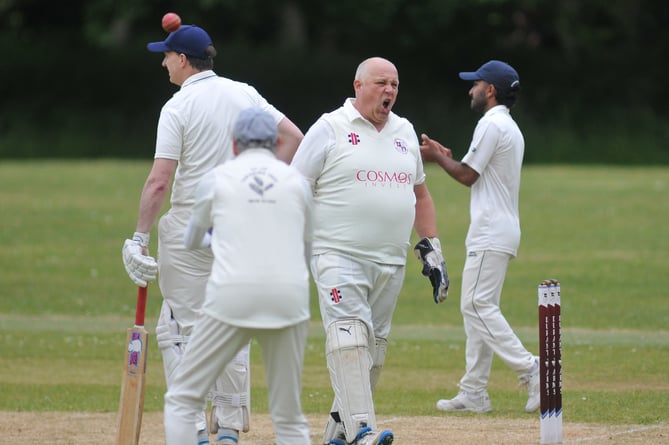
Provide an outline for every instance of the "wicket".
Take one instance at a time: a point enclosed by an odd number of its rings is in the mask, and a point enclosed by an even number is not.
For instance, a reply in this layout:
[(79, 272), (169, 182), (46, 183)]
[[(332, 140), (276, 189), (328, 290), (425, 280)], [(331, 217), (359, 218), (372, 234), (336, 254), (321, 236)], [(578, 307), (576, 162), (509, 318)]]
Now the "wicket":
[(540, 444), (562, 444), (562, 393), (561, 350), (561, 316), (560, 283), (554, 279), (542, 281), (538, 287), (540, 369)]

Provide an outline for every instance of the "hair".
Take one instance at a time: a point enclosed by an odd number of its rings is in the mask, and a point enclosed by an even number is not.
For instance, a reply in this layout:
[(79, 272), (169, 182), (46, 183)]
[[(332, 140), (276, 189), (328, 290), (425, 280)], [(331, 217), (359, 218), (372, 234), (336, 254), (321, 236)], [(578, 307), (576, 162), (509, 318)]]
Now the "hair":
[(521, 90), (520, 83), (516, 81), (508, 90), (504, 91), (496, 87), (495, 88), (496, 93), (495, 98), (498, 103), (507, 106), (510, 110), (516, 102), (518, 97), (518, 92)]
[(276, 145), (274, 141), (270, 139), (266, 140), (256, 140), (242, 141), (236, 138), (237, 149), (240, 153), (245, 150), (251, 148), (264, 148), (269, 150), (274, 153), (276, 149)]
[(214, 60), (213, 60), (217, 53), (213, 45), (209, 45), (206, 50), (207, 55), (207, 59), (198, 58), (193, 56), (187, 55), (186, 56), (189, 62), (193, 68), (200, 71), (204, 71), (213, 69), (214, 64)]

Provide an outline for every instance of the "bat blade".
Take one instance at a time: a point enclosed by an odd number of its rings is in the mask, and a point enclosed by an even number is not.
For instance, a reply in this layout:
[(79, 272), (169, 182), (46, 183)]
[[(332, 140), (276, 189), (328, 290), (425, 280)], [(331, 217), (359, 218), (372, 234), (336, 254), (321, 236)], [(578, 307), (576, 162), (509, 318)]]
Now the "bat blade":
[(144, 317), (146, 302), (146, 288), (140, 287), (138, 291), (135, 326), (127, 330), (125, 358), (119, 406), (118, 424), (116, 441), (116, 445), (138, 445), (141, 430), (144, 401), (146, 371), (148, 347), (148, 333), (144, 327)]

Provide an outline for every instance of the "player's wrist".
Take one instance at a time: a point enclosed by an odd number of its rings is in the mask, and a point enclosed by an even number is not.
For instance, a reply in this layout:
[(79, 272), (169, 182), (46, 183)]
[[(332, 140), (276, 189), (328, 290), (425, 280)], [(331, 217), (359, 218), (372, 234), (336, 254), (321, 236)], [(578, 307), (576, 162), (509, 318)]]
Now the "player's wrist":
[(138, 242), (140, 246), (144, 247), (148, 247), (150, 239), (150, 233), (136, 232), (134, 232), (132, 239), (137, 242)]
[(438, 250), (440, 253), (441, 251), (441, 243), (438, 237), (436, 236), (432, 237), (427, 237), (430, 242), (435, 250)]

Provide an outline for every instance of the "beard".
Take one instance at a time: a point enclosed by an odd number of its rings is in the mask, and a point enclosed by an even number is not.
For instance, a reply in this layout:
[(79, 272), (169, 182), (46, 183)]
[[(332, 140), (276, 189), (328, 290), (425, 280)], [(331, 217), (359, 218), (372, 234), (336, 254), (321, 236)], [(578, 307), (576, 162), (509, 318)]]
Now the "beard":
[(484, 92), (479, 92), (472, 96), (470, 105), (471, 109), (479, 113), (484, 113), (487, 106), (487, 102), (483, 93)]

